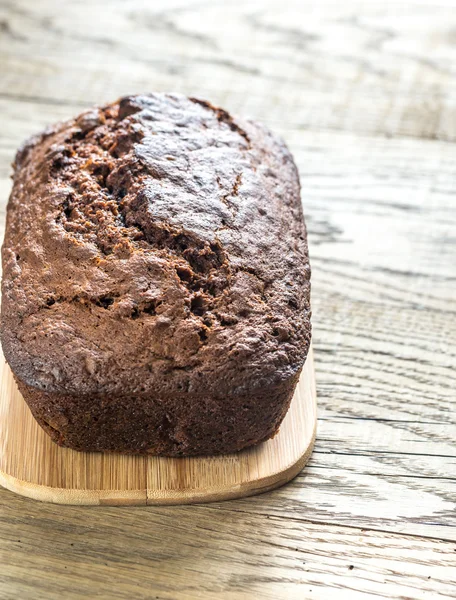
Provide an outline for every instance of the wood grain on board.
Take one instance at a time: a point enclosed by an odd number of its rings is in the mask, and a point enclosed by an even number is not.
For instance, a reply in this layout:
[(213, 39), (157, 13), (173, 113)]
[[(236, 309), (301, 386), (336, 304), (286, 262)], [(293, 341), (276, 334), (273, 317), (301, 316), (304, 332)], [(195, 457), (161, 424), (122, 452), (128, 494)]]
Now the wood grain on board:
[[(133, 0), (57, 1), (0, 0), (0, 211), (4, 211), (9, 188), (9, 165), (21, 140), (51, 122), (71, 116), (93, 103), (110, 101), (120, 95), (150, 90), (175, 90), (208, 98), (232, 111), (262, 120), (286, 139), (299, 167), (311, 254), (314, 343), (320, 421), (314, 454), (302, 475), (283, 488), (261, 496), (203, 507), (173, 508), (124, 508), (121, 521), (110, 508), (87, 509), (39, 505), (0, 490), (0, 536), (9, 568), (6, 598), (11, 589), (53, 599), (62, 587), (72, 594), (87, 592), (86, 572), (99, 588), (99, 598), (122, 597), (127, 589), (137, 597), (180, 598), (361, 598), (371, 595), (388, 598), (451, 598), (455, 596), (456, 488), (456, 424), (455, 401), (456, 331), (456, 2), (452, 0), (313, 1), (289, 0), (159, 0), (148, 3)], [(110, 582), (113, 571), (119, 574), (119, 588)]]

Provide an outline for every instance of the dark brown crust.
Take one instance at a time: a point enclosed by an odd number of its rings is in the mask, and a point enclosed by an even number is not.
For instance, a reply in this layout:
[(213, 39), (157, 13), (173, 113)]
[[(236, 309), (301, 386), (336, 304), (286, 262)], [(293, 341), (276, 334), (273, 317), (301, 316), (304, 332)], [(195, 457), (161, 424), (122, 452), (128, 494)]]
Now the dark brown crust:
[[(272, 437), (276, 432), (288, 409), (297, 381), (298, 375), (276, 389), (263, 390), (251, 395), (232, 397), (229, 402), (209, 396), (178, 394), (173, 397), (152, 398), (143, 396), (109, 399), (103, 397), (91, 398), (91, 404), (87, 407), (87, 398), (44, 392), (23, 384), (17, 379), (19, 388), (37, 421), (56, 443), (76, 450), (147, 453), (173, 457), (195, 455), (224, 454), (234, 452)], [(182, 406), (186, 407), (185, 415), (176, 412), (177, 405), (182, 412)]]
[(150, 453), (168, 455), (215, 454), (238, 450), (274, 435), (287, 409), (310, 344), (309, 266), (296, 167), (285, 145), (257, 123), (239, 120), (203, 101), (176, 95), (156, 94), (127, 98), (54, 127), (28, 141), (17, 154), (13, 189), (8, 206), (6, 234), (2, 251), (3, 265), (1, 338), (5, 356), (35, 417), (57, 442), (76, 449)]

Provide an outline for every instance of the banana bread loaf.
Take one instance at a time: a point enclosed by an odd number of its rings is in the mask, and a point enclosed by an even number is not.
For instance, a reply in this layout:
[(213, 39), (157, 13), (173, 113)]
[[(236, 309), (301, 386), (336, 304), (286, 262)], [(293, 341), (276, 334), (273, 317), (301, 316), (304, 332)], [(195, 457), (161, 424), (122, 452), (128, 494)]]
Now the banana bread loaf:
[(205, 455), (237, 451), (274, 436), (288, 408), (310, 344), (309, 265), (297, 170), (287, 147), (264, 127), (251, 121), (238, 119), (205, 101), (174, 94), (152, 94), (124, 98), (106, 107), (89, 110), (73, 120), (54, 126), (27, 141), (17, 154), (14, 166), (14, 183), (7, 211), (6, 235), (2, 251), (3, 265), (1, 339), (5, 357), (35, 418), (56, 443), (79, 450), (133, 452), (172, 456)]

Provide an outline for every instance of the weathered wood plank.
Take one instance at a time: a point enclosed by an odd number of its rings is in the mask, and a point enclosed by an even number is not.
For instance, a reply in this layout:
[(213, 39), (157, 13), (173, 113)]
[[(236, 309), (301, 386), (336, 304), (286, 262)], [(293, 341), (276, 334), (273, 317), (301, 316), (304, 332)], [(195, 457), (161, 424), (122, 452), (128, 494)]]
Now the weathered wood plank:
[(299, 0), (224, 2), (203, 3), (193, 0), (185, 3), (161, 0), (146, 4), (116, 0), (107, 4), (101, 0), (62, 4), (49, 0), (32, 3), (27, 0), (3, 0), (0, 4), (2, 69), (0, 73), (0, 91), (13, 99), (21, 95), (33, 100), (78, 104), (105, 101), (125, 93), (149, 90), (179, 90), (208, 97), (234, 110), (267, 120), (292, 123), (298, 130), (339, 129), (383, 135), (400, 135), (456, 140), (454, 109), (456, 94), (455, 46), (453, 29), (454, 3), (449, 0), (434, 3), (415, 0), (404, 5), (392, 0), (360, 4), (357, 0), (338, 3), (328, 0), (306, 4)]
[(299, 519), (299, 515), (290, 512), (286, 518), (233, 511), (227, 503), (223, 512), (210, 507), (123, 510), (121, 517), (116, 509), (63, 507), (34, 503), (0, 490), (2, 509), (0, 522), (1, 552), (8, 555), (8, 571), (1, 574), (16, 596), (50, 600), (63, 596), (70, 600), (83, 597), (118, 599), (127, 597), (168, 599), (185, 598), (263, 599), (346, 598), (360, 599), (372, 596), (383, 598), (453, 598), (456, 593), (454, 578), (456, 556), (454, 543), (376, 532), (350, 527), (324, 526)]

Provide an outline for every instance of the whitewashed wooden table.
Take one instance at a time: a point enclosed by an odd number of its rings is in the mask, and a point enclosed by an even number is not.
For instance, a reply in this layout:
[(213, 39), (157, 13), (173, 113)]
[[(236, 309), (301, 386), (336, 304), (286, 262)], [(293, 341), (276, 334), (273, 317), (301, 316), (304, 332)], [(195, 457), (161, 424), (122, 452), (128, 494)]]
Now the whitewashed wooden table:
[(75, 114), (88, 105), (109, 101), (123, 94), (156, 90), (178, 91), (210, 99), (236, 113), (259, 118), (285, 137), (299, 164), (313, 270), (314, 339), (319, 395), (319, 430), (315, 452), (307, 469), (287, 487), (255, 498), (203, 506), (169, 508), (93, 509), (39, 504), (0, 489), (0, 598), (194, 599), (413, 598), (456, 598), (456, 417), (455, 413), (456, 315), (456, 1), (412, 0), (408, 2), (202, 0), (93, 0), (0, 0), (0, 190), (2, 217), (10, 187), (10, 165), (20, 141), (49, 123)]

